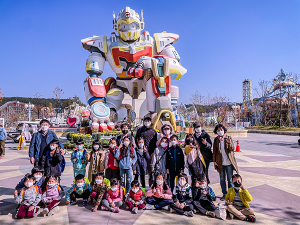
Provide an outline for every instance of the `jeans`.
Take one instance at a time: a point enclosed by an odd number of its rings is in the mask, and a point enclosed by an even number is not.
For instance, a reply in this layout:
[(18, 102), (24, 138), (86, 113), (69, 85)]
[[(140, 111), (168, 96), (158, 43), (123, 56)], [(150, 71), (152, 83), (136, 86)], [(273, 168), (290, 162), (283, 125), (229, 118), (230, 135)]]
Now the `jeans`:
[(202, 214), (206, 215), (206, 212), (209, 211), (215, 211), (216, 207), (215, 207), (214, 203), (208, 200), (202, 200), (198, 201), (193, 201), (192, 203), (195, 208), (199, 210)]
[(233, 187), (232, 181), (233, 171), (233, 165), (231, 164), (232, 165), (228, 165), (226, 166), (222, 165), (222, 171), (220, 175), (220, 183), (223, 195), (226, 195), (227, 193), (226, 185), (225, 174), (226, 172), (227, 177), (228, 189), (232, 187)]
[[(131, 180), (132, 168), (128, 169), (124, 169), (120, 168), (120, 170), (121, 184), (124, 188), (125, 186), (126, 192), (127, 194), (130, 190), (131, 188)], [(125, 180), (125, 175), (126, 177), (126, 183)]]
[(147, 203), (151, 205), (154, 205), (155, 209), (160, 209), (165, 206), (169, 205), (171, 201), (170, 199), (166, 199), (153, 197), (148, 197), (146, 200)]

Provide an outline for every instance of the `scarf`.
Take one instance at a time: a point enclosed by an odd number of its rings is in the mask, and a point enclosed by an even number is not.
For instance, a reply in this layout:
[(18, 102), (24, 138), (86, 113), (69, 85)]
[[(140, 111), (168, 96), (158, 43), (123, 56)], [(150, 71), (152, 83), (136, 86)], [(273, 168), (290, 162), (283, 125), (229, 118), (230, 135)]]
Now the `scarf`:
[(220, 141), (224, 141), (224, 139), (226, 136), (225, 132), (223, 136), (219, 136), (218, 134), (218, 137)]

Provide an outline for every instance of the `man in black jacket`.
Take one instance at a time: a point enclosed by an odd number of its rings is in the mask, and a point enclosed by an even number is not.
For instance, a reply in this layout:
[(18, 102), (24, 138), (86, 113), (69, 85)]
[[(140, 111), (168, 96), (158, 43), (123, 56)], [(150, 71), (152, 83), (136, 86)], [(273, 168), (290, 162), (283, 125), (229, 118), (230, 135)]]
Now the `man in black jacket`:
[(209, 179), (208, 174), (209, 165), (212, 160), (212, 153), (211, 149), (212, 145), (211, 139), (207, 132), (201, 129), (201, 125), (199, 122), (195, 122), (193, 125), (195, 131), (194, 136), (197, 141), (199, 146), (200, 146), (200, 150), (205, 162), (206, 167), (205, 169), (205, 173), (207, 180), (208, 185), (210, 183)]

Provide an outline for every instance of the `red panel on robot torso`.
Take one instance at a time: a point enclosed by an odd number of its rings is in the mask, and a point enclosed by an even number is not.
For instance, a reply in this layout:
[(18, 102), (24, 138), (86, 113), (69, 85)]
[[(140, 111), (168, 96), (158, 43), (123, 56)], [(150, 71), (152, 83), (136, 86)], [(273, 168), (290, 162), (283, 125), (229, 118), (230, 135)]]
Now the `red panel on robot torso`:
[(102, 79), (97, 77), (90, 77), (88, 80), (88, 87), (91, 94), (96, 97), (105, 97), (106, 95), (106, 89), (104, 83)]
[(112, 48), (111, 50), (113, 59), (116, 66), (119, 67), (121, 66), (120, 62), (120, 58), (123, 58), (127, 60), (127, 62), (137, 62), (139, 58), (143, 56), (147, 56), (152, 57), (153, 53), (153, 47), (151, 46), (146, 46), (144, 50), (137, 51), (135, 54), (130, 54), (132, 53), (125, 51), (120, 50), (122, 49), (116, 48)]

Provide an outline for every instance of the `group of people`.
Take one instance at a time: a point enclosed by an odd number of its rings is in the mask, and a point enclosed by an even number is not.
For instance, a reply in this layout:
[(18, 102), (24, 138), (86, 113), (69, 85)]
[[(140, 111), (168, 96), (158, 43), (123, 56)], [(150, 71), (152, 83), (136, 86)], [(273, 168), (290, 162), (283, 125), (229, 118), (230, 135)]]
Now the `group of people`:
[[(31, 163), (35, 164), (31, 174), (27, 174), (16, 187), (15, 200), (19, 205), (16, 218), (33, 217), (38, 211), (38, 204), (43, 203), (43, 214), (52, 215), (57, 212), (60, 199), (65, 195), (67, 204), (74, 205), (79, 197), (83, 199), (83, 205), (93, 204), (93, 213), (99, 209), (118, 213), (123, 204), (134, 214), (140, 209), (165, 209), (182, 215), (191, 216), (198, 212), (208, 216), (215, 217), (215, 203), (216, 197), (212, 189), (208, 186), (210, 182), (208, 172), (209, 165), (212, 161), (220, 176), (220, 182), (223, 195), (220, 200), (224, 200), (230, 217), (252, 222), (256, 221), (253, 210), (249, 206), (252, 197), (242, 183), (242, 178), (238, 173), (238, 169), (234, 154), (234, 144), (232, 138), (226, 134), (227, 130), (221, 123), (216, 126), (214, 132), (217, 136), (212, 144), (210, 136), (203, 130), (198, 122), (194, 123), (195, 133), (186, 135), (183, 151), (178, 142), (178, 138), (174, 133), (172, 126), (166, 124), (161, 127), (161, 132), (159, 136), (152, 127), (151, 117), (145, 117), (143, 126), (137, 130), (135, 137), (129, 134), (130, 124), (124, 122), (121, 126), (122, 135), (111, 138), (108, 149), (104, 151), (99, 140), (95, 140), (92, 145), (92, 151), (85, 150), (83, 140), (77, 140), (76, 149), (72, 152), (71, 157), (75, 179), (70, 189), (65, 193), (60, 184), (63, 156), (63, 147), (53, 132), (49, 137), (46, 131), (47, 121), (41, 121), (41, 131), (33, 136), (36, 140), (30, 145), (32, 149), (29, 153)], [(146, 190), (145, 174), (149, 174), (149, 189)], [(185, 170), (186, 168), (191, 177), (190, 184)], [(86, 178), (86, 168), (89, 163), (88, 174)], [(227, 190), (225, 177), (227, 177)], [(232, 174), (234, 169), (237, 174)]]

